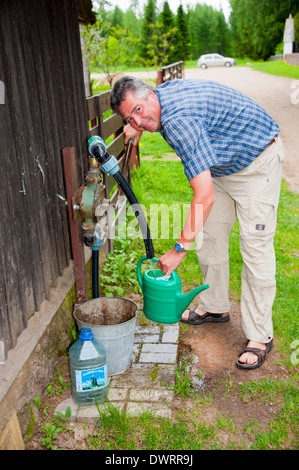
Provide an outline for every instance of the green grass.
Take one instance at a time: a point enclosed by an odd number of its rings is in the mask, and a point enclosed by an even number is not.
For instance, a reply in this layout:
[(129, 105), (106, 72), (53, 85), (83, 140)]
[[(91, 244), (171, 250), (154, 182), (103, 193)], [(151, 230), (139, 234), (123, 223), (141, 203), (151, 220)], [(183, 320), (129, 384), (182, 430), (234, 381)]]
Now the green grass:
[(237, 59), (237, 66), (245, 66), (250, 67), (254, 70), (266, 73), (273, 75), (286, 77), (295, 79), (299, 79), (299, 66), (290, 65), (282, 61), (254, 61), (249, 58), (245, 58), (241, 59)]
[[(249, 67), (255, 70), (274, 75), (279, 76), (287, 77), (295, 79), (299, 79), (299, 66), (291, 65), (288, 64), (283, 61), (255, 61), (249, 58), (236, 58), (237, 63), (236, 66)], [(185, 66), (186, 69), (191, 68), (197, 68), (197, 60), (193, 61), (186, 61)]]

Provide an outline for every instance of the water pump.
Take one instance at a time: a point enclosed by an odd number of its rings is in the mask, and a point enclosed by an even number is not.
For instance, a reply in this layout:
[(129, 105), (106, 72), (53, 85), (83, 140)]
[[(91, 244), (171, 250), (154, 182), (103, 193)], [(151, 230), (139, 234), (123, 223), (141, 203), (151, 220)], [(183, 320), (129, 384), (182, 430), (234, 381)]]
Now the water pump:
[(115, 180), (126, 196), (133, 209), (139, 224), (143, 238), (146, 252), (147, 259), (151, 259), (154, 258), (154, 249), (148, 225), (146, 219), (139, 203), (131, 188), (122, 174), (121, 174), (117, 159), (107, 153), (106, 143), (98, 136), (92, 136), (88, 141), (88, 151), (92, 157), (99, 161), (101, 170), (105, 173), (108, 173), (113, 176)]

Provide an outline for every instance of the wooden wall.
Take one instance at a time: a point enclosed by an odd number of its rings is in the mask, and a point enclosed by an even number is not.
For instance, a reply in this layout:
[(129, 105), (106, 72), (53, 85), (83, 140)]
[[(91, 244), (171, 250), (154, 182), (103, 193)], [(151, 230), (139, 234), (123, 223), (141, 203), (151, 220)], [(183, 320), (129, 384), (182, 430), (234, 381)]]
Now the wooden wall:
[(0, 350), (4, 347), (5, 353), (16, 344), (17, 338), (26, 326), (30, 317), (48, 296), (51, 287), (55, 287), (57, 279), (69, 263), (71, 252), (66, 208), (60, 205), (57, 194), (65, 196), (64, 180), (61, 151), (65, 147), (74, 147), (77, 155), (78, 175), (82, 185), (88, 165), (87, 150), (88, 123), (84, 87), (76, 0), (0, 0), (0, 80), (4, 87), (4, 104), (0, 104), (0, 172), (1, 176), (0, 193), (1, 208), (0, 213)]

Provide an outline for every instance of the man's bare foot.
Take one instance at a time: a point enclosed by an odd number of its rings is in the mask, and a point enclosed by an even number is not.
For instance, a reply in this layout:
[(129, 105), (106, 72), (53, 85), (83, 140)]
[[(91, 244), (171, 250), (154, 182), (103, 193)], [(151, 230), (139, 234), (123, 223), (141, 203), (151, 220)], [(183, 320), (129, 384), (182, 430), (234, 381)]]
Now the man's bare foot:
[[(256, 354), (252, 352), (246, 352), (240, 356), (238, 360), (240, 362), (239, 363), (251, 365), (257, 362), (258, 358)], [(253, 348), (258, 348), (262, 350), (266, 350), (266, 344), (252, 341), (249, 341), (247, 346)]]

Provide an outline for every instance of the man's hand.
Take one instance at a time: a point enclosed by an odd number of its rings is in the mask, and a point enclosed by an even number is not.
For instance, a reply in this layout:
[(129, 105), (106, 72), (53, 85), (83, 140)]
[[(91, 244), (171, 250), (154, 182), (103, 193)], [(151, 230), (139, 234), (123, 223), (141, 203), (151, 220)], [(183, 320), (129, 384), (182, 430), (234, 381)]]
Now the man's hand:
[(134, 142), (133, 145), (135, 148), (138, 144), (142, 134), (142, 131), (139, 131), (135, 129), (129, 124), (128, 124), (123, 127), (124, 137), (125, 135), (124, 142), (126, 146), (131, 138)]
[(168, 252), (161, 257), (157, 263), (157, 267), (161, 269), (162, 273), (166, 275), (170, 275), (176, 268), (181, 262), (186, 254), (186, 252), (180, 253), (178, 253), (174, 248)]

